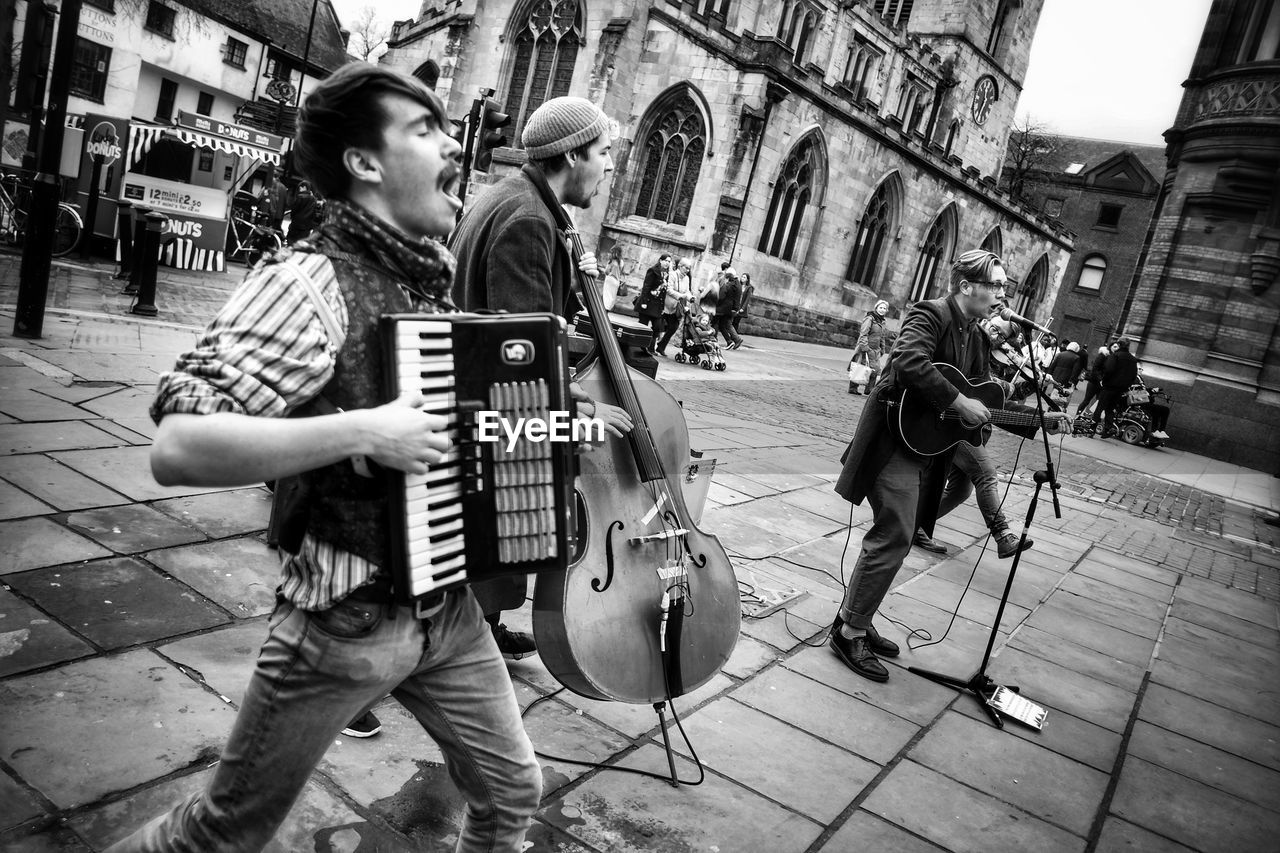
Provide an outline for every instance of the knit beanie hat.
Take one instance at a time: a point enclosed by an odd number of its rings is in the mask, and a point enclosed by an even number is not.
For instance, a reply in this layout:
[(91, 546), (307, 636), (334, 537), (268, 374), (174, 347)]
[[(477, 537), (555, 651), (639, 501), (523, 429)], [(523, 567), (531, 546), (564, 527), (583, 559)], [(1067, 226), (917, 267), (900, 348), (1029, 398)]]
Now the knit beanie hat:
[(522, 132), (522, 143), (528, 157), (534, 160), (545, 159), (569, 152), (594, 140), (608, 130), (609, 124), (606, 115), (593, 103), (583, 98), (566, 96), (552, 99), (539, 106), (529, 118)]

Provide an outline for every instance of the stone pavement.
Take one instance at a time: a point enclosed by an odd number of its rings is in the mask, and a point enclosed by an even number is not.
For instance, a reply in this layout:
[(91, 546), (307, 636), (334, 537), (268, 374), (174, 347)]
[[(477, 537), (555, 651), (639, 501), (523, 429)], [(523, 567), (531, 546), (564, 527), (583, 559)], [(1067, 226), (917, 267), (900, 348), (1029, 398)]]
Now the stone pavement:
[[(996, 730), (973, 699), (905, 671), (916, 665), (967, 678), (980, 663), (1010, 564), (985, 553), (981, 518), (970, 504), (943, 521), (938, 534), (950, 555), (911, 554), (882, 610), (879, 629), (905, 647), (882, 686), (846, 671), (822, 641), (870, 514), (834, 496), (829, 484), (863, 401), (844, 393), (845, 352), (811, 345), (751, 339), (722, 375), (664, 362), (660, 377), (685, 405), (696, 446), (718, 461), (703, 525), (733, 554), (746, 615), (736, 651), (720, 675), (675, 704), (691, 747), (673, 731), (681, 779), (703, 783), (678, 787), (629, 774), (568, 764), (566, 758), (666, 772), (652, 708), (590, 701), (561, 690), (536, 657), (509, 664), (522, 706), (554, 693), (529, 711), (525, 724), (544, 757), (545, 799), (530, 837), (530, 851), (796, 851), (1272, 851), (1280, 828), (1280, 602), (1277, 478), (1186, 456), (1082, 439), (1054, 441), (1063, 517), (1055, 519), (1047, 491), (1041, 494), (1031, 533), (1036, 543), (1018, 567), (988, 673), (1050, 710), (1042, 732), (1012, 722)], [(155, 322), (133, 319), (109, 299), (109, 275), (63, 266), (65, 300), (49, 314), (42, 341), (12, 339), (12, 311), (0, 314), (0, 851), (98, 851), (205, 780), (233, 718), (272, 603), (276, 558), (262, 543), (268, 501), (262, 489), (201, 490), (159, 487), (148, 473), (146, 408), (158, 374), (190, 340), (228, 276), (179, 291)], [(390, 699), (377, 709), (385, 731), (370, 741), (336, 740), (270, 850), (452, 850), (461, 808), (431, 742)], [(998, 434), (993, 448), (1013, 477), (1006, 504), (1015, 520), (1025, 515), (1040, 445)], [(528, 628), (528, 606), (507, 621)]]

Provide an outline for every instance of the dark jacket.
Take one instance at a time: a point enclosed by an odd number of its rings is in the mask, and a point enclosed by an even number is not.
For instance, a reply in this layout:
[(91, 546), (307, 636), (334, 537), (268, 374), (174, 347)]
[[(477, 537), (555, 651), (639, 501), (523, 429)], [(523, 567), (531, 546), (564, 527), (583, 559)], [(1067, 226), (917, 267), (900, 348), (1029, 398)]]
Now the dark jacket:
[(1062, 385), (1071, 385), (1078, 379), (1081, 372), (1081, 361), (1078, 353), (1067, 350), (1063, 350), (1056, 355), (1050, 365), (1049, 373), (1055, 381)]
[(665, 274), (661, 267), (661, 262), (657, 262), (646, 271), (643, 285), (636, 302), (636, 309), (639, 316), (654, 318), (661, 316), (664, 312), (666, 285)]
[(1101, 382), (1102, 389), (1126, 391), (1136, 380), (1138, 376), (1138, 361), (1128, 350), (1119, 349), (1109, 355), (1104, 363)]
[(749, 283), (741, 288), (741, 294), (738, 306), (738, 311), (742, 316), (746, 316), (754, 293), (754, 284)]
[(286, 239), (286, 243), (292, 243), (307, 236), (319, 226), (323, 218), (320, 202), (313, 193), (297, 193), (290, 210), (290, 223)]
[[(842, 459), (843, 467), (835, 485), (835, 492), (855, 504), (861, 504), (895, 449), (901, 447), (900, 439), (888, 423), (886, 403), (905, 387), (917, 392), (941, 413), (960, 393), (932, 364), (938, 362), (952, 364), (970, 379), (985, 380), (989, 374), (990, 342), (978, 324), (964, 317), (954, 297), (916, 302), (907, 313), (886, 367), (886, 375), (864, 409), (854, 435)], [(946, 453), (934, 458), (928, 469), (918, 504), (917, 525), (931, 535), (952, 454)]]
[(1090, 366), (1086, 377), (1089, 382), (1101, 383), (1103, 368), (1109, 353), (1104, 354), (1100, 352), (1096, 353)]
[(717, 298), (715, 315), (720, 316), (731, 315), (737, 311), (741, 298), (741, 287), (738, 278), (727, 279), (721, 284)]
[(452, 234), (448, 246), (458, 260), (453, 299), (463, 311), (489, 309), (513, 312), (552, 312), (572, 318), (580, 306), (572, 292), (573, 268), (568, 248), (549, 206), (558, 203), (539, 170), (527, 165), (520, 172), (489, 188), (474, 202)]
[(861, 324), (859, 336), (854, 355), (860, 355), (865, 352), (872, 357), (872, 364), (890, 350), (891, 334), (885, 323), (884, 319), (873, 311), (868, 312)]

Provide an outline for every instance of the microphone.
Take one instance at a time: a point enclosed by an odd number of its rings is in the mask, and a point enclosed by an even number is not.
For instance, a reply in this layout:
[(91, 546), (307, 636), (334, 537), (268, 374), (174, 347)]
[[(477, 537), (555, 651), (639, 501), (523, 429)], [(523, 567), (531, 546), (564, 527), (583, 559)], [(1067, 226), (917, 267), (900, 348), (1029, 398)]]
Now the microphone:
[(1044, 326), (1040, 325), (1029, 319), (1018, 315), (1009, 308), (1005, 307), (1000, 310), (998, 316), (1003, 320), (1021, 325), (1035, 330), (1043, 334), (1050, 335), (1054, 334), (1050, 329)]

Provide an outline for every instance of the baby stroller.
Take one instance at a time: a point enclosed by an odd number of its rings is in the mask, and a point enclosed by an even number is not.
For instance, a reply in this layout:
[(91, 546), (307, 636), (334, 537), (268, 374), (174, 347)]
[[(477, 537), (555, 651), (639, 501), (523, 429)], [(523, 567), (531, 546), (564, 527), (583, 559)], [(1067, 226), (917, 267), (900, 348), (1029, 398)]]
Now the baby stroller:
[(695, 303), (686, 302), (683, 306), (680, 332), (679, 349), (673, 359), (678, 363), (700, 364), (704, 369), (723, 371), (727, 369), (717, 337), (717, 332), (711, 324), (709, 316), (699, 310), (699, 306)]

